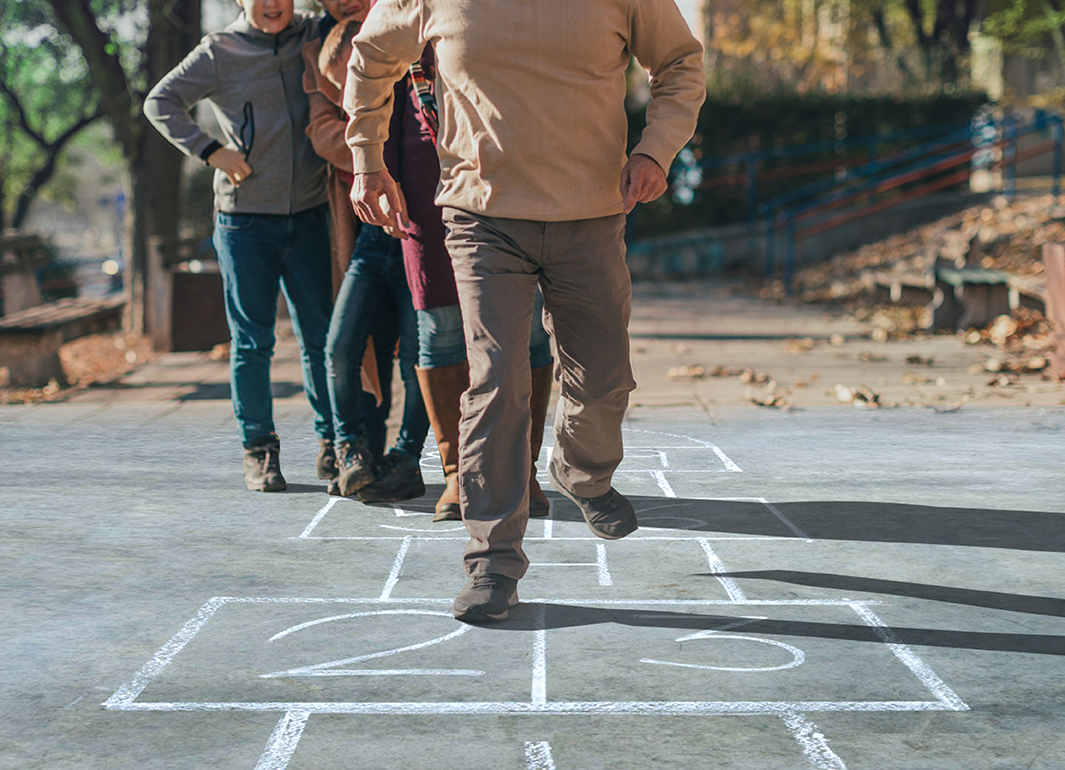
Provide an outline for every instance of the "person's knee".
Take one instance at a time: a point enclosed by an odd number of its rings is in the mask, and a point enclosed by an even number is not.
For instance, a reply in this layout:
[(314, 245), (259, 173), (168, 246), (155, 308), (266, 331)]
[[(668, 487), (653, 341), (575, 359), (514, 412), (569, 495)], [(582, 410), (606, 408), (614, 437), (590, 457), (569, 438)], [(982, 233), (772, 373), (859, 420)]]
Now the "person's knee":
[(419, 350), (418, 357), (420, 368), (435, 368), (460, 364), (466, 360), (466, 351), (461, 312), (457, 305), (417, 311)]

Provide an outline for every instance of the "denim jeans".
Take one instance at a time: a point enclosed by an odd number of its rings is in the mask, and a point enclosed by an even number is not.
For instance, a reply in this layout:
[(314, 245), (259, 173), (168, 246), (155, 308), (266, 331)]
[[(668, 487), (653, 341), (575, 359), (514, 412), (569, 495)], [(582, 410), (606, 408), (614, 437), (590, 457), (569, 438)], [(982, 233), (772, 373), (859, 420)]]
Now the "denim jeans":
[[(339, 290), (329, 328), (326, 345), (326, 367), (329, 396), (332, 408), (336, 441), (351, 441), (361, 436), (370, 440), (367, 402), (362, 398), (361, 365), (368, 335), (374, 333), (382, 319), (391, 316), (397, 320), (400, 369), (405, 394), (403, 416), (395, 447), (416, 457), (420, 455), (429, 427), (429, 421), (416, 376), (417, 352), (417, 321), (405, 275), (401, 244), (379, 227), (364, 224), (360, 230), (352, 258)], [(385, 362), (378, 347), (378, 371), (391, 373), (391, 348)], [(382, 392), (387, 389), (382, 376)]]
[(301, 353), (303, 387), (314, 413), (315, 432), (324, 439), (333, 436), (333, 423), (327, 389), (324, 351), (332, 301), (328, 208), (320, 206), (291, 215), (217, 213), (213, 238), (224, 286), (226, 314), (231, 337), (231, 398), (244, 446), (274, 431), (270, 377), (270, 365), (275, 343), (276, 312), (279, 288), (284, 293)]
[[(467, 360), (467, 356), (460, 308), (458, 304), (430, 309), (417, 311), (419, 352), (418, 350), (419, 366), (423, 368), (432, 368), (456, 365)], [(543, 325), (543, 296), (538, 289), (535, 294), (531, 332), (529, 344), (530, 358), (530, 368), (535, 369), (551, 365), (553, 361), (550, 344), (550, 338)]]

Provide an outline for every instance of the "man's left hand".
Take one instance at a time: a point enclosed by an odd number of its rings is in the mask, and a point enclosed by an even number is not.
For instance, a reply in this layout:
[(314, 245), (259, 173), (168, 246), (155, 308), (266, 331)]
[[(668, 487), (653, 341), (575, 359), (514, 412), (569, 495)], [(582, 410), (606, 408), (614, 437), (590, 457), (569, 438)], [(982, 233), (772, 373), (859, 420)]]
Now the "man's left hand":
[(624, 201), (624, 214), (630, 213), (637, 203), (645, 203), (650, 202), (658, 198), (668, 190), (667, 174), (658, 163), (649, 156), (640, 154), (633, 154), (628, 160), (621, 173), (620, 191)]

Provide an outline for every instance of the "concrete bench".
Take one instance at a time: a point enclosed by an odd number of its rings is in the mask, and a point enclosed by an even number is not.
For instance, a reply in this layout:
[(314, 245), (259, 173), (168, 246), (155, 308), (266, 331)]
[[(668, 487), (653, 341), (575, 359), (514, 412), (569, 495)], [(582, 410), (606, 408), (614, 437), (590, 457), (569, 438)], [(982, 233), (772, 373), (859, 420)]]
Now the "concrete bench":
[(930, 306), (932, 328), (957, 330), (986, 326), (1000, 315), (1011, 312), (1009, 274), (1003, 271), (974, 267), (946, 267), (937, 265), (933, 269), (935, 295)]
[(37, 235), (20, 233), (16, 231), (8, 231), (0, 235), (0, 297), (2, 297), (2, 314), (15, 313), (41, 304), (42, 296), (37, 281), (36, 272), (47, 266), (49, 257), (44, 248), (44, 244)]
[(124, 299), (65, 299), (24, 310), (0, 318), (0, 380), (13, 387), (44, 387), (52, 378), (63, 384), (65, 379), (58, 353), (60, 346), (67, 341), (91, 334), (120, 328), (124, 303)]

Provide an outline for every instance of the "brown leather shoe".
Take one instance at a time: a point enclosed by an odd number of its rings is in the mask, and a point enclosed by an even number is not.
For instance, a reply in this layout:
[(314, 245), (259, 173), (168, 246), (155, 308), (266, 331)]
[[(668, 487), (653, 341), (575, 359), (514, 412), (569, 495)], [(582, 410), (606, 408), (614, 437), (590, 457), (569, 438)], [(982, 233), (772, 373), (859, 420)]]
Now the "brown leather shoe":
[(440, 453), (445, 479), (445, 489), (435, 506), (434, 522), (454, 520), (461, 520), (458, 483), (458, 439), (461, 396), (468, 386), (468, 364), (464, 362), (453, 366), (426, 368), (416, 368), (419, 383), (429, 418)]
[(549, 478), (554, 488), (576, 504), (581, 511), (587, 525), (596, 536), (606, 539), (619, 539), (624, 537), (638, 529), (637, 517), (631, 502), (612, 487), (605, 494), (592, 498), (582, 497), (568, 490), (560, 480), (554, 462), (549, 462), (548, 467)]
[(269, 434), (253, 441), (244, 448), (243, 468), (245, 484), (250, 491), (279, 492), (287, 489), (287, 484), (281, 472), (279, 459), (280, 449), (280, 442), (276, 434)]
[(469, 623), (506, 620), (510, 609), (519, 602), (516, 590), (517, 580), (497, 574), (471, 576), (454, 601), (453, 612), (455, 619)]

